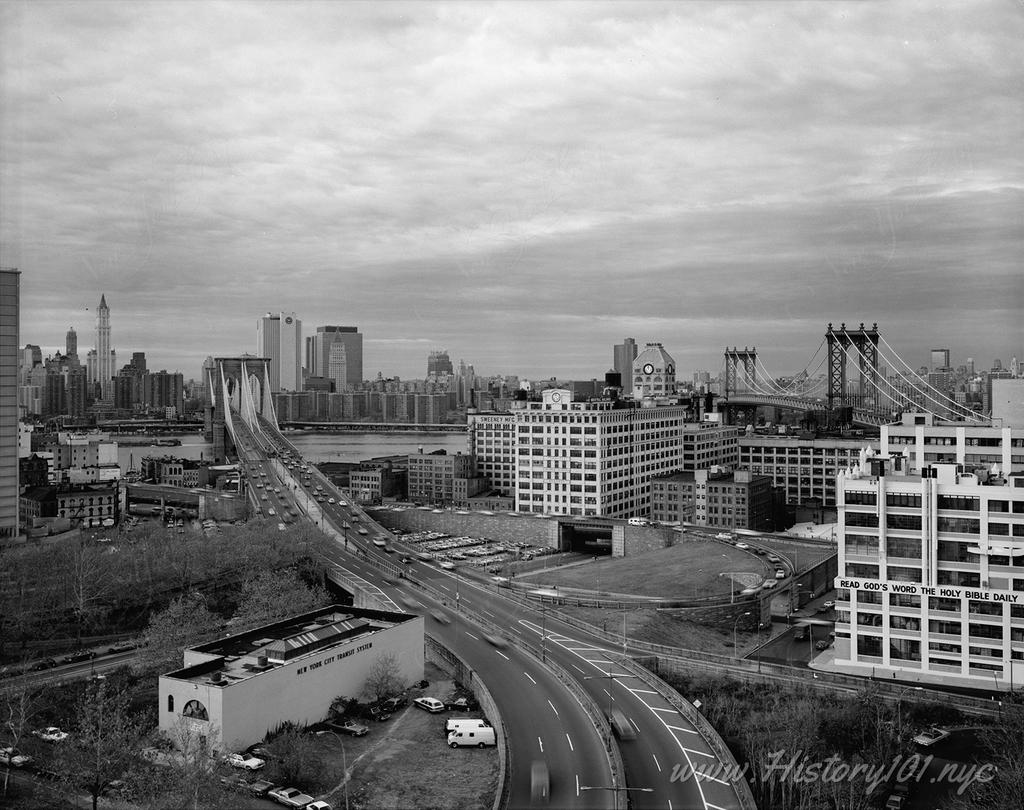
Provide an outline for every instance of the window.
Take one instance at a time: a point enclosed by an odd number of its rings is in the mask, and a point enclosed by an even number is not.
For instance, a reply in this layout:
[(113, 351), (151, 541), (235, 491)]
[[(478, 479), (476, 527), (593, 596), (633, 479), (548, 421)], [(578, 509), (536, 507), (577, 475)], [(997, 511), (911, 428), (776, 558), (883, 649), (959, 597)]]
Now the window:
[(849, 512), (845, 516), (845, 522), (847, 526), (878, 527), (878, 517), (876, 514)]
[(921, 504), (921, 495), (902, 493), (887, 493), (886, 498), (886, 505), (894, 507), (920, 508)]
[(845, 502), (849, 505), (864, 505), (873, 506), (877, 504), (877, 494), (873, 492), (850, 491), (845, 493)]
[(174, 712), (174, 695), (168, 695), (167, 702), (167, 712)]
[(886, 515), (886, 524), (888, 528), (900, 530), (921, 530), (921, 515), (906, 515), (890, 513)]
[(887, 575), (890, 580), (904, 582), (921, 582), (921, 570), (917, 568), (903, 567), (889, 565), (887, 568)]
[(858, 655), (882, 657), (882, 642), (881, 638), (876, 636), (860, 635), (858, 638), (858, 643), (857, 647)]
[(203, 721), (208, 720), (207, 710), (203, 704), (196, 700), (192, 700), (187, 702), (182, 713), (182, 717), (188, 717)]
[(921, 553), (921, 540), (915, 539), (889, 537), (886, 542), (887, 556), (903, 558), (920, 559)]
[(972, 534), (979, 534), (980, 530), (980, 520), (969, 518), (960, 518), (939, 516), (937, 520), (937, 527), (939, 532), (948, 532)]
[(937, 610), (955, 612), (959, 613), (961, 609), (961, 604), (960, 599), (936, 597), (929, 597), (929, 608), (932, 610)]
[(942, 509), (979, 512), (979, 499), (975, 497), (970, 497), (943, 495), (939, 495), (937, 501), (938, 508)]

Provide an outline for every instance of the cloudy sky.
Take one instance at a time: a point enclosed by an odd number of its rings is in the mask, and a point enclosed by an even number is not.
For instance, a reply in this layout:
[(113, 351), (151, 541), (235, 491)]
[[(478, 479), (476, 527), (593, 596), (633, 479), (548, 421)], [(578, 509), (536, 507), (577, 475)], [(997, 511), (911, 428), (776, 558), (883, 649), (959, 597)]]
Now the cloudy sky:
[(22, 270), (22, 340), (56, 350), (72, 325), (84, 349), (93, 346), (95, 306), (105, 292), (118, 351), (145, 350), (151, 364), (197, 376), (203, 357), (255, 351), (255, 319), (270, 309), (296, 311), (308, 333), (323, 324), (356, 324), (365, 335), (365, 374), (423, 376), (428, 351), (439, 347), (485, 371), (587, 379), (604, 373), (621, 338), (662, 342), (683, 371), (720, 368), (725, 345), (755, 345), (774, 374), (799, 370), (819, 345), (827, 322), (876, 322), (890, 345), (917, 367), (932, 346), (950, 346), (955, 363), (1024, 357), (1024, 4), (1015, 0), (987, 2), (490, 3), (200, 2), (0, 2), (0, 264)]

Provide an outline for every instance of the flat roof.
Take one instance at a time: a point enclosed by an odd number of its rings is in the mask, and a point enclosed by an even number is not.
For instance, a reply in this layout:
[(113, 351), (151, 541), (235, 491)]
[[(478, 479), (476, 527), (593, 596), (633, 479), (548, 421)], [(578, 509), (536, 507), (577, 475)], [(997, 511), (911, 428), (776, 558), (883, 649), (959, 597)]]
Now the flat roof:
[(194, 651), (214, 657), (209, 660), (168, 673), (163, 677), (222, 686), (227, 686), (277, 668), (291, 665), (298, 660), (330, 648), (341, 646), (416, 618), (412, 615), (371, 609), (332, 605), (324, 608), (190, 648)]

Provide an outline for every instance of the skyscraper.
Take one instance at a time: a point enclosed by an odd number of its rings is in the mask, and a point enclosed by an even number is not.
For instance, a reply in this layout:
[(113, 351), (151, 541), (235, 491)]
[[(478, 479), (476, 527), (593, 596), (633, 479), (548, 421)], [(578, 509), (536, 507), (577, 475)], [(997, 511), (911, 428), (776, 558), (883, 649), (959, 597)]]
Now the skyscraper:
[(12, 268), (0, 268), (0, 538), (14, 538), (19, 534), (18, 397), (20, 272)]
[(443, 374), (454, 374), (454, 368), (447, 351), (440, 350), (438, 351), (431, 351), (428, 357), (427, 372), (427, 377), (434, 376), (439, 376)]
[(632, 379), (633, 361), (637, 356), (637, 347), (633, 338), (627, 336), (622, 344), (615, 344), (613, 351), (613, 369), (620, 374), (622, 386), (622, 394), (627, 397), (632, 391)]
[(66, 334), (66, 354), (68, 358), (77, 358), (77, 334), (74, 328), (70, 327)]
[(344, 381), (339, 386), (336, 379), (336, 391), (341, 392), (349, 388), (361, 388), (363, 381), (362, 359), (363, 355), (363, 337), (355, 326), (320, 326), (307, 343), (307, 359), (306, 368), (311, 376), (334, 378), (330, 371), (331, 345), (342, 344), (345, 348), (345, 372)]
[(96, 333), (96, 344), (94, 349), (90, 351), (87, 357), (87, 378), (90, 385), (99, 385), (100, 397), (105, 400), (112, 400), (113, 394), (113, 378), (117, 370), (116, 353), (111, 347), (110, 311), (105, 300), (105, 295), (101, 295), (101, 301), (97, 310)]
[(302, 344), (301, 321), (292, 313), (268, 313), (257, 321), (257, 356), (270, 359), (271, 391), (302, 391), (301, 354)]
[(931, 362), (933, 370), (942, 370), (950, 368), (950, 350), (947, 348), (933, 349), (931, 351)]
[(334, 381), (334, 388), (335, 392), (343, 392), (347, 383), (347, 354), (345, 344), (339, 341), (330, 344), (328, 362), (328, 377)]

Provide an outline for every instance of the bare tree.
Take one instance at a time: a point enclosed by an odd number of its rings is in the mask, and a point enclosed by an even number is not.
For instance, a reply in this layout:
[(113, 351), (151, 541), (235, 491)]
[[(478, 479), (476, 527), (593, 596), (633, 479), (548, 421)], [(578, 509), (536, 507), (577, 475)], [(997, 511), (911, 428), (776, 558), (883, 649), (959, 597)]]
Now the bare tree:
[[(37, 702), (30, 691), (27, 682), (22, 680), (15, 686), (10, 687), (0, 695), (0, 727), (3, 731), (7, 742), (12, 748), (17, 748), (38, 708)], [(11, 766), (9, 762), (4, 768), (3, 790), (2, 795), (6, 797), (9, 783)]]
[(275, 571), (263, 571), (244, 583), (235, 617), (241, 626), (257, 626), (316, 609), (327, 603), (327, 592), (321, 587), (308, 588), (295, 571), (287, 569)]
[(378, 702), (404, 690), (406, 685), (396, 656), (391, 653), (381, 653), (376, 657), (364, 686), (364, 693), (372, 700)]
[(68, 791), (76, 792), (84, 787), (91, 797), (93, 810), (97, 808), (98, 798), (114, 780), (120, 779), (137, 761), (137, 752), (142, 736), (141, 724), (130, 714), (130, 696), (126, 690), (109, 687), (106, 681), (100, 680), (88, 684), (76, 705), (76, 723), (71, 737), (57, 748), (56, 767)]
[(143, 635), (143, 642), (139, 651), (138, 669), (147, 672), (157, 672), (173, 670), (182, 667), (184, 649), (210, 639), (218, 631), (219, 619), (208, 610), (202, 595), (190, 593), (175, 600), (164, 610), (151, 616), (149, 625)]

